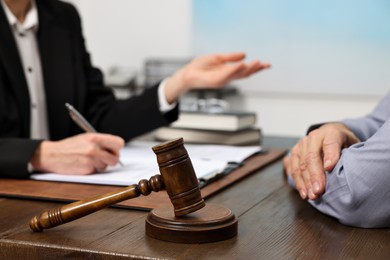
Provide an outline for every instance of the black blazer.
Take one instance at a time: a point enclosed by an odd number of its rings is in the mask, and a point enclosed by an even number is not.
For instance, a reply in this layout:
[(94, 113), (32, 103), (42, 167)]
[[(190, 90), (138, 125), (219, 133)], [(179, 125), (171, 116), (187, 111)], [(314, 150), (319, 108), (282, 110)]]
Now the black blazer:
[[(99, 132), (111, 133), (122, 137), (126, 140), (176, 120), (178, 116), (178, 107), (163, 116), (159, 110), (157, 86), (150, 87), (141, 95), (125, 100), (115, 100), (111, 90), (104, 86), (102, 73), (92, 66), (83, 38), (80, 18), (75, 8), (70, 4), (54, 0), (36, 0), (39, 19), (39, 29), (37, 35), (43, 73), (47, 104), (50, 135), (52, 140), (58, 140), (83, 132), (71, 120), (65, 106), (65, 102), (72, 104), (94, 125)], [(29, 94), (25, 77), (15, 41), (4, 12), (0, 5), (0, 177), (23, 178), (28, 178), (27, 164), (40, 141), (29, 139), (30, 133), (30, 105)]]

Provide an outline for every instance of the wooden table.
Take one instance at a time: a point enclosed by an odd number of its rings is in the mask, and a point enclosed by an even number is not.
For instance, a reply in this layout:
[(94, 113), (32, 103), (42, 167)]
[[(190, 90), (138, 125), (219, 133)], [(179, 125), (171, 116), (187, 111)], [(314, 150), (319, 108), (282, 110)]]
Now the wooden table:
[[(60, 206), (62, 203), (4, 198), (0, 198), (0, 259), (83, 259), (87, 258), (104, 259), (256, 259), (388, 259), (390, 255), (390, 229), (364, 229), (348, 227), (340, 224), (335, 220), (318, 212), (307, 203), (299, 198), (298, 194), (286, 184), (282, 171), (282, 165), (279, 161), (209, 198), (206, 202), (219, 204), (231, 209), (238, 218), (238, 237), (223, 241), (205, 244), (178, 244), (156, 240), (145, 236), (144, 223), (147, 212), (126, 209), (108, 208), (86, 217), (53, 229), (38, 233), (31, 232), (28, 226), (30, 218), (45, 209)], [(264, 144), (276, 147), (291, 147), (296, 139), (289, 138), (267, 137)]]

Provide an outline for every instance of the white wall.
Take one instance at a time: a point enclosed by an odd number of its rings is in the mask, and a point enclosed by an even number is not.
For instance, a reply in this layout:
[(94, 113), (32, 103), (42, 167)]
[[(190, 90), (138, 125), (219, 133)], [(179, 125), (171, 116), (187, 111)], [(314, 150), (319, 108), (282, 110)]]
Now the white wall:
[(242, 102), (244, 109), (256, 111), (258, 118), (258, 125), (262, 128), (264, 133), (272, 135), (282, 135), (303, 136), (310, 124), (325, 122), (340, 120), (347, 118), (361, 116), (366, 114), (372, 110), (378, 101), (380, 97), (366, 97), (326, 96), (298, 94), (283, 95), (263, 92), (244, 92)]
[(93, 63), (105, 71), (111, 66), (120, 66), (139, 69), (143, 64), (145, 58), (150, 57), (177, 57), (188, 56), (191, 52), (191, 0), (167, 0), (161, 1), (149, 0), (67, 0), (75, 4), (81, 14), (83, 23), (84, 33), (87, 45), (92, 55)]
[[(191, 0), (166, 0), (162, 1), (150, 0), (72, 0), (77, 6), (82, 15), (84, 30), (88, 48), (92, 54), (94, 64), (106, 71), (113, 65), (119, 65), (126, 68), (140, 70), (146, 57), (187, 57), (192, 55), (191, 22)], [(290, 135), (299, 136), (303, 135), (308, 125), (318, 122), (337, 120), (347, 117), (354, 117), (368, 113), (375, 105), (380, 97), (376, 96), (365, 97), (359, 96), (316, 95), (294, 94), (278, 94), (270, 92), (261, 92), (246, 90), (235, 100), (233, 106), (257, 112), (258, 116), (258, 124), (265, 134), (278, 135)], [(248, 85), (250, 81), (240, 81), (236, 85)]]

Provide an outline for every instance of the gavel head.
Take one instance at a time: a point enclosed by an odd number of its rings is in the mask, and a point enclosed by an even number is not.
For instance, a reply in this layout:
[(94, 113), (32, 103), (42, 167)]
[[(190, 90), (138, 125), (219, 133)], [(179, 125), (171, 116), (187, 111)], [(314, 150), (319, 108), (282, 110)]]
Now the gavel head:
[(182, 216), (198, 210), (204, 207), (205, 203), (201, 195), (199, 187), (199, 183), (190, 159), (183, 143), (183, 138), (180, 138), (157, 145), (152, 148), (157, 157), (157, 161), (159, 166), (160, 172), (162, 176), (166, 190), (174, 207), (175, 216)]

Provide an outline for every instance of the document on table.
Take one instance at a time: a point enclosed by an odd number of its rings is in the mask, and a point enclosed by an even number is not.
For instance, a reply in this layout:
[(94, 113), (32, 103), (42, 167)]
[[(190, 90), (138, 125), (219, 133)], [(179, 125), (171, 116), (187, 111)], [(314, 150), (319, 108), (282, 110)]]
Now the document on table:
[[(158, 143), (154, 142), (140, 141), (132, 141), (127, 144), (126, 147), (121, 150), (120, 157), (123, 166), (118, 165), (114, 167), (110, 167), (104, 172), (88, 175), (79, 175), (47, 173), (32, 174), (30, 179), (49, 181), (68, 182), (125, 186), (136, 184), (142, 179), (148, 179), (154, 175), (159, 174), (158, 166), (156, 156), (151, 148)], [(222, 172), (230, 161), (239, 163), (254, 154), (262, 151), (262, 146), (232, 146), (220, 145), (184, 144), (191, 160), (198, 179), (215, 172)]]

